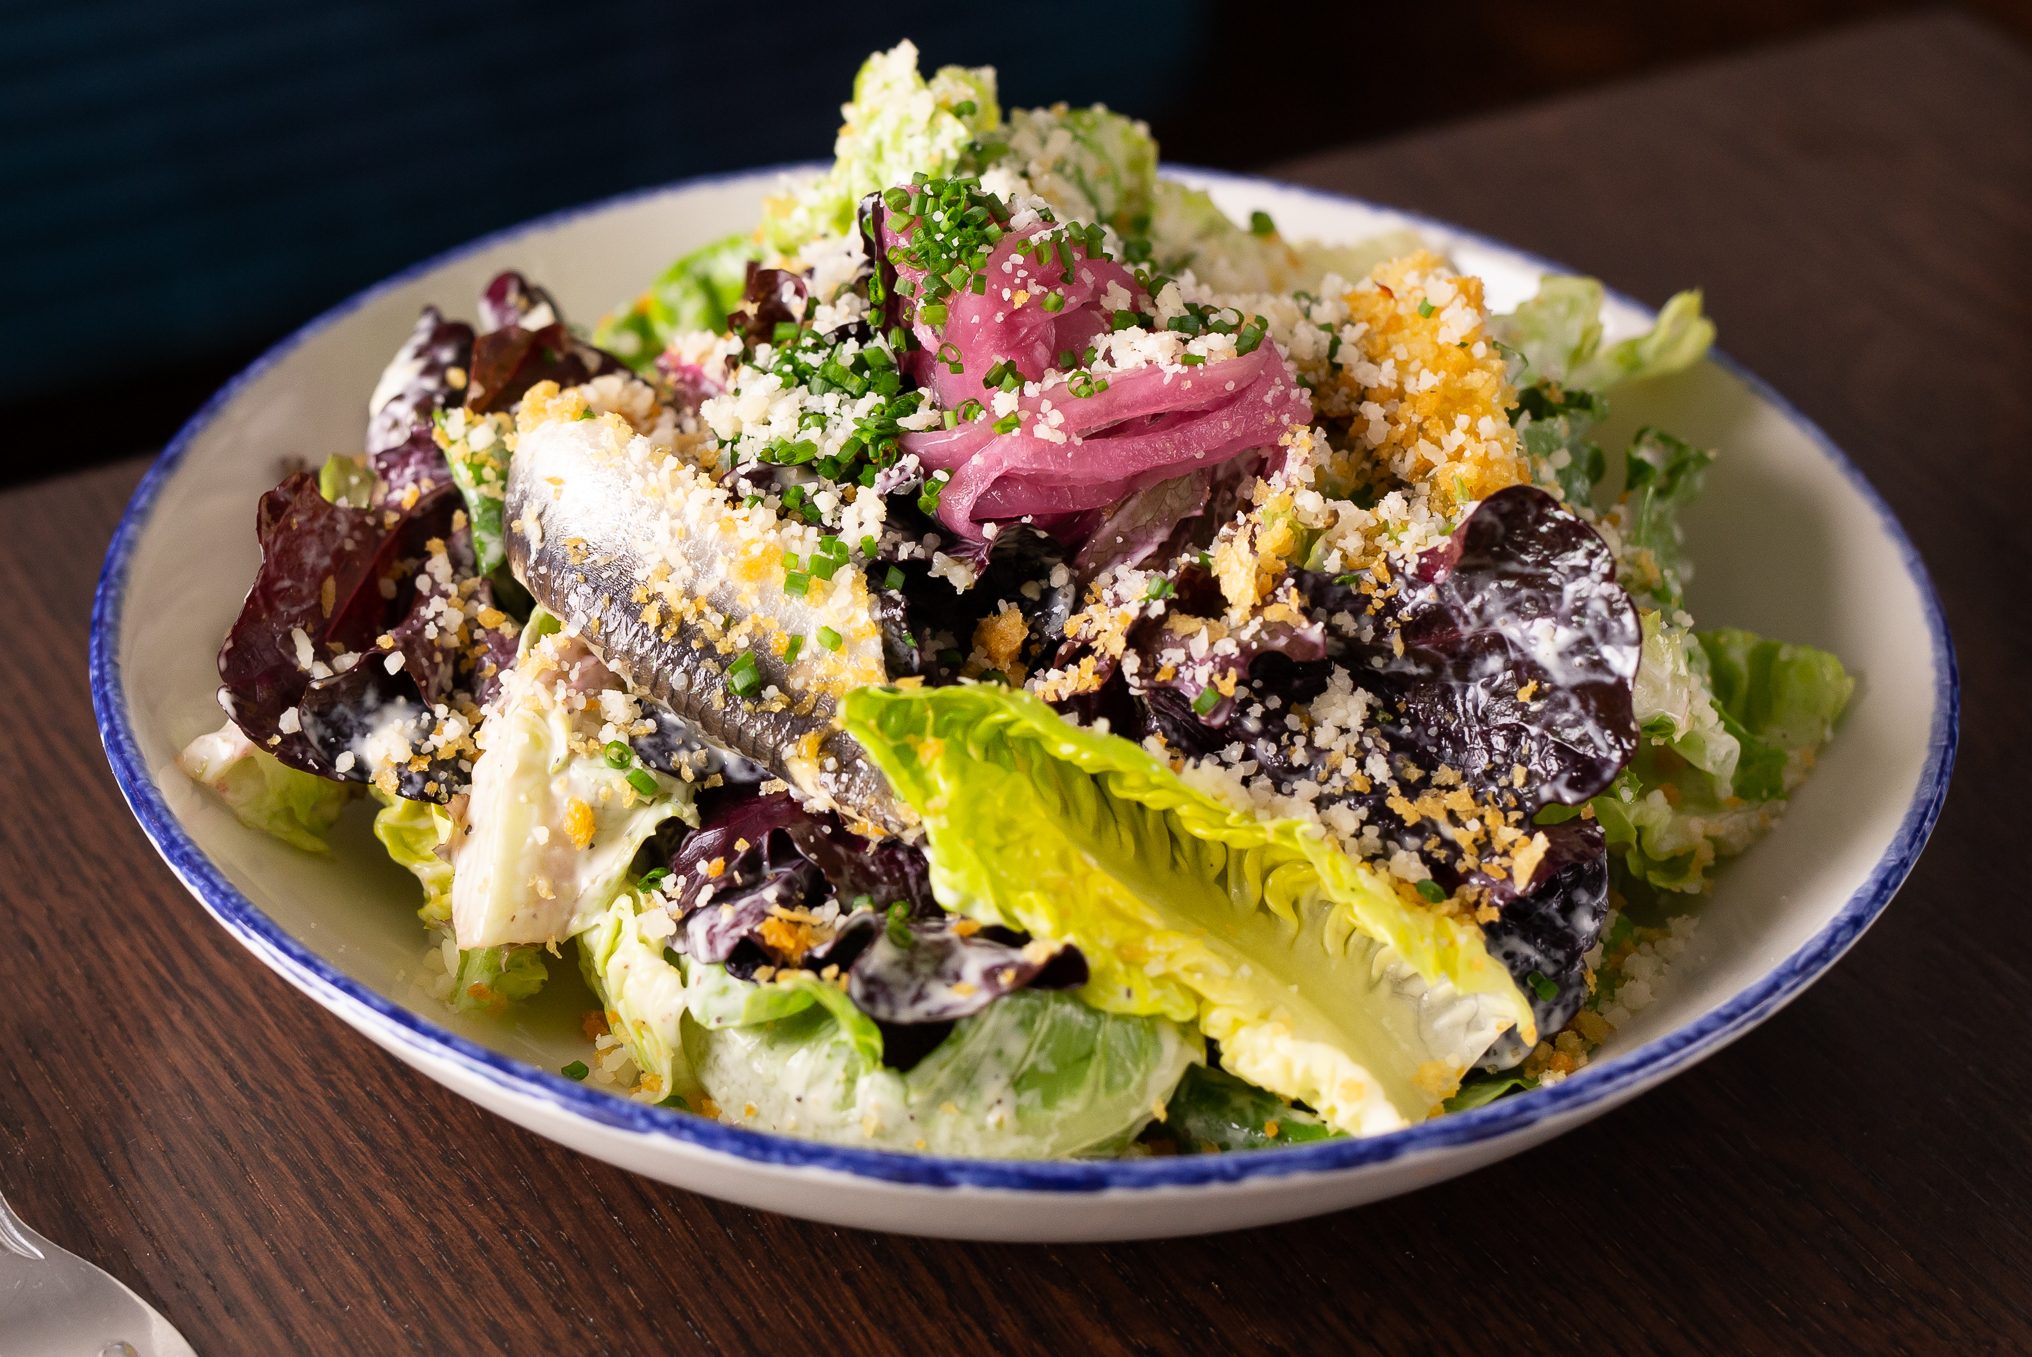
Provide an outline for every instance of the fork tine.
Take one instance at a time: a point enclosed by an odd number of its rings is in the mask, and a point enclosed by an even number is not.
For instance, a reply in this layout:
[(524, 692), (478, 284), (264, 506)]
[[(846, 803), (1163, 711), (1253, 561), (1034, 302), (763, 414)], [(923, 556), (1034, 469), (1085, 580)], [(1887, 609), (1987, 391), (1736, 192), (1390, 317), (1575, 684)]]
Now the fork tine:
[(37, 1243), (40, 1238), (21, 1220), (8, 1203), (4, 1195), (0, 1193), (0, 1246), (21, 1257), (37, 1261), (43, 1260), (46, 1256)]

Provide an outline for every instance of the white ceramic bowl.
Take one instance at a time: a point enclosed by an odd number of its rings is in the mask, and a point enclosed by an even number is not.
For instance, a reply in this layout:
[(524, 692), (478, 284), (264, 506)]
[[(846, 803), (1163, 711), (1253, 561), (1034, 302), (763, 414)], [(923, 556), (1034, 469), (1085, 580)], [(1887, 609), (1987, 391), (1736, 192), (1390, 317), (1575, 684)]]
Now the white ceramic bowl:
[[(217, 724), (215, 652), (256, 567), (255, 501), (284, 468), (361, 446), (366, 392), (426, 301), (461, 315), (493, 272), (513, 265), (553, 290), (568, 314), (587, 321), (635, 293), (681, 251), (749, 225), (776, 170), (680, 184), (537, 220), (420, 265), (321, 316), (238, 376), (185, 427), (140, 485), (110, 547), (93, 619), (92, 688), (111, 765), (139, 821), (188, 889), (249, 950), (322, 1005), (403, 1061), (506, 1118), (571, 1147), (668, 1183), (750, 1205), (842, 1224), (931, 1235), (1061, 1241), (1196, 1233), (1286, 1220), (1389, 1196), (1499, 1160), (1595, 1117), (1727, 1044), (1776, 1011), (1828, 968), (1884, 908), (1926, 840), (1946, 790), (1956, 734), (1956, 677), (1944, 620), (1918, 557), (1888, 509), (1826, 436), (1756, 379), (1722, 359), (1618, 401), (1617, 423), (1654, 422), (1723, 452), (1689, 521), (1695, 616), (1830, 648), (1860, 677), (1843, 729), (1774, 835), (1724, 871), (1695, 939), (1658, 999), (1566, 1081), (1390, 1135), (1245, 1155), (1038, 1163), (934, 1158), (820, 1145), (636, 1104), (556, 1074), (585, 1050), (568, 981), (507, 1018), (455, 1016), (412, 987), (425, 939), (414, 917), (415, 885), (373, 845), (359, 816), (328, 858), (303, 853), (245, 828), (174, 768), (183, 743)], [(1554, 265), (1443, 225), (1291, 185), (1195, 173), (1233, 215), (1263, 207), (1292, 235), (1349, 240), (1409, 221), (1486, 279), (1492, 305), (1507, 308)], [(1647, 313), (1617, 296), (1606, 315), (1612, 335), (1642, 327)]]

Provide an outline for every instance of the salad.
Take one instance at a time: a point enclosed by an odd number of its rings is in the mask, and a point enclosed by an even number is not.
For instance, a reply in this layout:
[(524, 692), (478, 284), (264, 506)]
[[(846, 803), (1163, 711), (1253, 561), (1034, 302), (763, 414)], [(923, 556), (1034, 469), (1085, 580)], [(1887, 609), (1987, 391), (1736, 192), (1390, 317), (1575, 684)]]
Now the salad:
[(1715, 865), (1767, 833), (1835, 727), (1853, 684), (1833, 655), (1689, 617), (1679, 518), (1712, 454), (1653, 427), (1610, 449), (1595, 441), (1622, 390), (1698, 362), (1714, 337), (1695, 292), (1673, 297), (1647, 333), (1606, 342), (1595, 280), (1553, 275), (1512, 311), (1409, 231), (1346, 244), (1291, 240), (1265, 212), (1233, 221), (1204, 192), (1164, 177), (1147, 127), (1101, 107), (1002, 110), (991, 69), (921, 70), (908, 43), (863, 65), (829, 168), (768, 198), (755, 229), (685, 253), (632, 304), (583, 331), (534, 280), (502, 273), (465, 322), (426, 308), (367, 401), (367, 441), (267, 491), (256, 513), (262, 564), (218, 657), (227, 723), (182, 759), (245, 823), (317, 852), (350, 802), (371, 805), (378, 842), (420, 882), (431, 990), (456, 1009), (501, 1011), (550, 986), (586, 986), (585, 1053), (563, 1073), (702, 1115), (800, 1136), (933, 1153), (1020, 1157), (1225, 1152), (1388, 1131), (1567, 1076), (1641, 1004), (1687, 932)]

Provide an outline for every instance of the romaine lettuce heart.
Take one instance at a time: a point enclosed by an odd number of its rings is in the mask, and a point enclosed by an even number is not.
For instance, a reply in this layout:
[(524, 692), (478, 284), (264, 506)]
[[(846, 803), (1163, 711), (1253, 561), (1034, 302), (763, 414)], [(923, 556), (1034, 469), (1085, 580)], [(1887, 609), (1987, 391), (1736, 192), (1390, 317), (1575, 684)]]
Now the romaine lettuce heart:
[[(448, 938), (451, 928), (451, 895), (454, 872), (447, 853), (457, 828), (451, 812), (436, 803), (402, 799), (375, 788), (372, 795), (383, 804), (373, 820), (373, 831), (394, 862), (416, 876), (425, 896), (417, 915), (427, 927)], [(446, 1002), (460, 1011), (492, 1010), (533, 997), (548, 979), (542, 948), (524, 945), (497, 945), (459, 949), (453, 944), (454, 955), (446, 955), (452, 981)]]
[(647, 909), (640, 893), (630, 890), (620, 892), (606, 910), (579, 936), (581, 970), (609, 1017), (612, 1032), (620, 1038), (647, 1082), (665, 1095), (695, 1096), (699, 1087), (684, 1059), (681, 1025), (687, 1011), (688, 989), (685, 975), (666, 955), (667, 934), (643, 925), (666, 917), (661, 908)]
[(451, 886), (451, 921), (461, 948), (516, 944), (549, 944), (574, 936), (605, 911), (623, 884), (638, 848), (661, 823), (675, 815), (696, 822), (691, 783), (638, 767), (614, 766), (600, 747), (602, 692), (612, 692), (612, 676), (577, 643), (545, 640), (514, 668), (506, 693), (481, 730), (481, 756), (475, 761), (467, 821), (472, 828), (452, 853), (456, 870)]
[(1334, 1126), (1364, 1135), (1430, 1117), (1495, 1037), (1514, 1027), (1535, 1041), (1530, 1006), (1471, 922), (1416, 906), (1376, 873), (1297, 820), (1267, 821), (1193, 790), (1147, 752), (1126, 740), (1071, 725), (1038, 698), (997, 685), (931, 689), (866, 688), (848, 696), (845, 725), (923, 819), (929, 840), (933, 890), (949, 910), (1078, 946), (1093, 969), (1083, 996), (1098, 1008), (1192, 1021), (1221, 1045), (1224, 1066), (1261, 1087), (1313, 1106)]

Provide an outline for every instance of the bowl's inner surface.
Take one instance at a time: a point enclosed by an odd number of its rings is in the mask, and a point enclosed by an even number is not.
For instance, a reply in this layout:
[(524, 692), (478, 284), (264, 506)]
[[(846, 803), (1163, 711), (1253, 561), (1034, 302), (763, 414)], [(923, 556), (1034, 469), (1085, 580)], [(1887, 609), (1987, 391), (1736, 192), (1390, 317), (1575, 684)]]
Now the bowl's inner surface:
[[(307, 855), (248, 829), (178, 773), (173, 760), (186, 740), (221, 723), (214, 655), (258, 563), (253, 534), (256, 497), (291, 468), (360, 447), (368, 392), (425, 301), (462, 316), (489, 275), (512, 265), (552, 289), (571, 318), (586, 323), (634, 294), (684, 249), (749, 225), (769, 178), (755, 175), (646, 197), (503, 238), (388, 287), (302, 337), (216, 409), (164, 486), (133, 551), (117, 648), (135, 740), (172, 813), (228, 879), (286, 932), (362, 985), (482, 1044), (550, 1069), (586, 1054), (578, 1017), (591, 1003), (567, 955), (543, 998), (502, 1018), (451, 1014), (414, 988), (426, 945), (413, 879), (390, 863), (367, 831), (367, 808), (356, 808), (328, 856)], [(1597, 1061), (1631, 1051), (1736, 995), (1827, 926), (1871, 874), (1925, 774), (1938, 693), (1925, 599), (1873, 505), (1804, 427), (1722, 368), (1711, 365), (1621, 396), (1606, 447), (1615, 456), (1619, 432), (1649, 422), (1721, 452), (1687, 528), (1696, 569), (1689, 607), (1702, 625), (1739, 625), (1832, 649), (1859, 678), (1857, 694), (1844, 726), (1774, 835), (1724, 871), (1714, 896), (1698, 903), (1699, 931), (1655, 1003), (1614, 1036)], [(1265, 207), (1291, 235), (1354, 239), (1394, 222), (1372, 209), (1271, 184), (1210, 180), (1231, 213)], [(1503, 308), (1533, 291), (1539, 266), (1506, 250), (1435, 234), (1488, 283), (1491, 305)], [(1611, 330), (1635, 329), (1644, 318), (1628, 305), (1611, 303)]]

